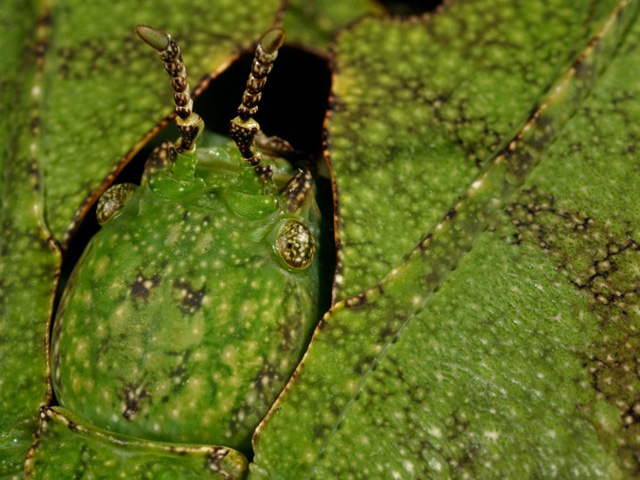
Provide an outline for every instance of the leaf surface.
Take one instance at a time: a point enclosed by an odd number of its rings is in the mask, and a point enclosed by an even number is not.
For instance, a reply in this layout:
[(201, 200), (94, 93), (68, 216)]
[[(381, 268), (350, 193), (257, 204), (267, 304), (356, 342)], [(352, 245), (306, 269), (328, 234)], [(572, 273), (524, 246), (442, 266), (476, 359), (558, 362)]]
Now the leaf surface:
[(370, 18), (358, 23), (341, 34), (335, 48), (336, 73), (333, 89), (334, 98), (328, 125), (329, 149), (339, 197), (338, 236), (342, 247), (338, 259), (340, 270), (336, 280), (336, 295), (339, 300), (357, 294), (377, 282), (393, 268), (461, 195), (491, 155), (526, 119), (535, 103), (552, 82), (566, 69), (578, 51), (601, 26), (616, 2), (559, 0), (548, 2), (518, 2), (502, 0), (498, 2), (476, 1), (453, 1), (440, 13), (411, 20)]
[(24, 456), (33, 439), (32, 435), (37, 426), (37, 408), (48, 399), (45, 347), (60, 258), (51, 236), (44, 225), (42, 192), (36, 160), (37, 148), (32, 142), (32, 133), (38, 129), (33, 117), (39, 101), (37, 92), (38, 76), (35, 68), (38, 9), (35, 1), (11, 1), (2, 5), (0, 20), (3, 33), (0, 37), (0, 104), (3, 113), (0, 117), (0, 168), (3, 173), (0, 179), (0, 441), (0, 478), (17, 478), (21, 475)]
[[(408, 478), (493, 477), (628, 478), (640, 472), (637, 411), (640, 383), (636, 366), (640, 320), (637, 295), (640, 266), (638, 235), (638, 167), (633, 153), (640, 117), (638, 76), (640, 27), (637, 21), (596, 89), (568, 124), (558, 142), (548, 147), (562, 125), (573, 115), (601, 69), (612, 57), (619, 40), (636, 14), (637, 2), (620, 2), (621, 10), (609, 9), (609, 21), (594, 31), (595, 37), (534, 108), (525, 109), (530, 118), (490, 160), (485, 168), (420, 245), (376, 287), (337, 304), (324, 318), (300, 367), (254, 438), (256, 454), (251, 471), (254, 478)], [(542, 165), (527, 179), (530, 170), (543, 152)], [(526, 178), (526, 185), (511, 198), (514, 189)]]

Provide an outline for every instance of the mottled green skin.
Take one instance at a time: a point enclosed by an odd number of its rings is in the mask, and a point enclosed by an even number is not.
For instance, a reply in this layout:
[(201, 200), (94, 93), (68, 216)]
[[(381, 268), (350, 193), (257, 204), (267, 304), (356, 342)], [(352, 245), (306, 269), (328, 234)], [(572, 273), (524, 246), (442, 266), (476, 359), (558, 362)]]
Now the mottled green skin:
[(3, 3), (0, 10), (0, 107), (3, 113), (0, 117), (0, 230), (0, 479), (21, 477), (23, 459), (37, 425), (37, 408), (47, 400), (45, 346), (60, 257), (43, 222), (44, 203), (36, 164), (37, 146), (33, 145), (32, 109), (36, 101), (30, 89), (37, 81), (35, 69), (35, 41), (34, 30), (37, 17), (37, 8), (33, 1)]
[[(324, 318), (295, 377), (256, 434), (250, 478), (608, 478), (635, 478), (640, 472), (637, 411), (640, 386), (637, 369), (637, 331), (640, 327), (638, 273), (640, 266), (638, 176), (632, 157), (640, 116), (637, 85), (640, 24), (636, 22), (619, 55), (582, 109), (575, 112), (636, 14), (638, 3), (630, 2), (620, 17), (614, 14), (595, 50), (587, 48), (575, 67), (557, 79), (506, 148), (490, 158), (486, 169), (413, 252), (377, 286), (336, 305)], [(542, 164), (514, 199), (509, 199), (543, 153)], [(562, 126), (576, 112), (556, 146), (548, 148)]]
[(255, 0), (239, 2), (232, 0), (190, 0), (186, 2), (159, 0), (137, 3), (134, 9), (129, 1), (102, 0), (98, 1), (61, 0), (53, 3), (50, 13), (53, 28), (46, 44), (42, 88), (45, 98), (40, 111), (42, 141), (45, 146), (40, 159), (46, 186), (47, 222), (57, 239), (67, 242), (66, 232), (73, 228), (87, 208), (79, 209), (85, 199), (132, 149), (164, 117), (171, 113), (171, 106), (167, 103), (171, 90), (158, 61), (136, 37), (133, 30), (137, 24), (148, 24), (170, 32), (181, 41), (190, 78), (196, 81), (222, 67), (239, 50), (249, 48), (261, 34), (272, 26), (281, 6), (279, 0)]
[(319, 318), (319, 265), (317, 256), (308, 268), (295, 270), (285, 265), (274, 247), (277, 232), (286, 219), (296, 219), (308, 225), (319, 240), (319, 216), (313, 200), (295, 214), (285, 211), (285, 199), (277, 193), (264, 193), (255, 173), (242, 161), (234, 146), (199, 148), (199, 171), (193, 176), (194, 155), (179, 155), (172, 173), (164, 169), (151, 174), (118, 215), (108, 221), (92, 240), (72, 276), (55, 322), (52, 351), (54, 389), (61, 405), (95, 425), (116, 432), (153, 440), (224, 445), (247, 451), (254, 428), (267, 411), (301, 357), (312, 330)]
[(30, 480), (36, 479), (57, 480), (72, 478), (110, 479), (114, 478), (171, 480), (178, 479), (213, 479), (228, 480), (241, 478), (248, 462), (241, 454), (227, 448), (196, 445), (174, 445), (142, 440), (111, 433), (86, 423), (59, 407), (44, 410), (36, 445), (30, 454), (26, 463), (26, 478)]
[(504, 0), (496, 1), (459, 1), (453, 1), (440, 13), (415, 20), (368, 18), (341, 32), (334, 48), (336, 73), (333, 87), (334, 101), (328, 125), (329, 149), (339, 196), (340, 275), (336, 279), (336, 298), (341, 299), (357, 294), (382, 279), (432, 227), (464, 191), (499, 145), (525, 120), (534, 104), (600, 25), (617, 1), (563, 0), (540, 2)]

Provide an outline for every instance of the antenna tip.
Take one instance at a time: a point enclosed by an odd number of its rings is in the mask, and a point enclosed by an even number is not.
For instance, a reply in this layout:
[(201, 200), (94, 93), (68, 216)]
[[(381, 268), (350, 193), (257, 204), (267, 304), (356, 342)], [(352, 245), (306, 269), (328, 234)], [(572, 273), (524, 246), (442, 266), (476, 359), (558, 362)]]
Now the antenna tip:
[(279, 28), (275, 28), (267, 32), (262, 38), (260, 42), (261, 47), (267, 54), (271, 54), (275, 52), (281, 47), (284, 42), (285, 37), (285, 33), (283, 29)]
[(136, 28), (137, 33), (143, 41), (144, 41), (156, 50), (161, 51), (167, 48), (170, 42), (170, 36), (166, 33), (153, 27), (145, 25), (138, 25)]

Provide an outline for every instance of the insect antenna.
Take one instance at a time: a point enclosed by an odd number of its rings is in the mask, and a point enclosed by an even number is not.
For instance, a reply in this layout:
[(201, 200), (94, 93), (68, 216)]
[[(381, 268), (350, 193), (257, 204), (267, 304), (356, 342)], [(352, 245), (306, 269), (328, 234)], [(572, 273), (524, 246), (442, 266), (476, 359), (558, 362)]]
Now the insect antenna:
[(262, 90), (267, 80), (268, 75), (278, 54), (278, 50), (284, 42), (285, 34), (282, 29), (276, 28), (266, 33), (258, 44), (250, 73), (238, 112), (238, 116), (230, 122), (229, 134), (236, 144), (243, 157), (254, 169), (259, 176), (266, 182), (273, 176), (273, 168), (269, 165), (262, 165), (260, 156), (255, 147), (255, 138), (260, 130), (259, 124), (252, 118), (258, 110), (258, 104), (262, 96)]
[(190, 92), (185, 65), (181, 55), (181, 50), (173, 38), (168, 34), (153, 27), (142, 25), (137, 25), (136, 30), (141, 39), (157, 51), (164, 64), (166, 70), (170, 76), (175, 106), (177, 128), (182, 136), (175, 146), (178, 152), (192, 151), (195, 147), (195, 141), (204, 128), (204, 123), (200, 116), (193, 112), (193, 102), (190, 96)]

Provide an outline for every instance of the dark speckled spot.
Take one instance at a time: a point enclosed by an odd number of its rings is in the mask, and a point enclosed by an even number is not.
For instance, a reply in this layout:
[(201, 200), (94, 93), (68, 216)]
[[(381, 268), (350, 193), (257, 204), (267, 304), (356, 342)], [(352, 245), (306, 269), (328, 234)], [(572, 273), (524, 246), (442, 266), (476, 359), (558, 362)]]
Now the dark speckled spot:
[(205, 467), (213, 472), (223, 472), (221, 461), (226, 457), (229, 452), (226, 448), (221, 448), (215, 447), (207, 459)]
[(123, 417), (128, 420), (133, 420), (140, 407), (141, 403), (145, 400), (150, 400), (150, 393), (144, 388), (143, 384), (133, 385), (135, 384), (127, 384), (123, 390), (122, 397), (125, 407), (122, 413)]
[(150, 294), (151, 289), (159, 285), (160, 284), (160, 280), (158, 276), (146, 277), (140, 272), (136, 277), (134, 281), (130, 287), (130, 294), (133, 300), (135, 305), (137, 306), (139, 301), (147, 302)]
[(192, 315), (198, 311), (202, 305), (202, 301), (206, 293), (206, 285), (203, 285), (199, 290), (192, 286), (190, 282), (182, 280), (176, 280), (173, 285), (174, 289), (178, 290), (181, 298), (180, 309), (185, 315)]
[(174, 393), (180, 390), (188, 380), (190, 376), (189, 368), (187, 366), (191, 352), (187, 350), (179, 353), (167, 352), (168, 355), (173, 356), (179, 356), (178, 366), (169, 371), (169, 376), (173, 385), (172, 389)]

